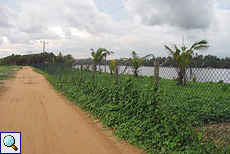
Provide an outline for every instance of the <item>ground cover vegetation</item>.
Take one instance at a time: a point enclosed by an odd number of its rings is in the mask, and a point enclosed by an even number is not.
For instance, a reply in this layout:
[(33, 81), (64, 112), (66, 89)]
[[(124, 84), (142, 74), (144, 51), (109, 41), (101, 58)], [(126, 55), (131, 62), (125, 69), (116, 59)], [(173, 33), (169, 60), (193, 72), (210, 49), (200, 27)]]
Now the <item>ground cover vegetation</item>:
[(21, 67), (10, 65), (4, 65), (0, 66), (0, 84), (1, 83), (3, 83), (1, 80), (3, 80), (13, 77), (12, 74), (15, 70), (21, 68)]
[[(115, 78), (114, 74), (106, 73), (96, 73), (96, 81), (93, 81), (92, 72), (88, 71), (83, 72), (79, 69), (61, 69), (62, 65), (52, 64), (37, 64), (33, 66), (44, 71), (43, 73), (56, 89), (64, 94), (68, 98), (84, 110), (89, 112), (102, 121), (106, 127), (113, 129), (113, 133), (121, 140), (126, 140), (136, 146), (140, 147), (149, 153), (230, 153), (230, 140), (222, 135), (229, 136), (228, 125), (220, 129), (216, 129), (212, 126), (223, 122), (228, 123), (230, 120), (229, 116), (230, 110), (230, 85), (222, 82), (216, 83), (211, 82), (205, 83), (188, 81), (186, 87), (176, 84), (178, 80), (160, 79), (159, 87), (154, 87), (154, 83), (153, 76), (147, 77), (145, 76), (136, 78), (132, 75), (119, 75), (119, 84), (115, 85)], [(40, 72), (40, 70), (34, 69)]]

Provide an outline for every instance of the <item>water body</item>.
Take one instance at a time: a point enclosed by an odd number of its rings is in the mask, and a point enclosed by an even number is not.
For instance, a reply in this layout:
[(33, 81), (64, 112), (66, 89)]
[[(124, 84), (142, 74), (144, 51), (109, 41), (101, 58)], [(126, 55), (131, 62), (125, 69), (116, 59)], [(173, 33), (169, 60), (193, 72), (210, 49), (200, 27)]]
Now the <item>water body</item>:
[[(217, 82), (222, 81), (225, 83), (230, 83), (230, 69), (222, 69), (204, 68), (192, 68), (191, 70), (189, 69), (188, 68), (186, 72), (187, 80), (192, 82), (193, 78), (196, 78), (196, 81), (201, 82)], [(160, 65), (159, 70), (159, 76), (162, 78), (166, 79), (170, 79), (177, 78), (178, 76), (177, 71), (175, 67), (161, 67)], [(139, 75), (153, 76), (154, 74), (154, 67), (147, 67), (143, 66), (138, 69), (139, 71)], [(128, 67), (124, 73), (125, 66), (119, 66), (119, 74), (123, 74), (121, 73), (128, 74), (133, 74), (131, 67)], [(101, 64), (100, 68), (102, 72), (105, 72), (105, 66)], [(108, 66), (106, 66), (106, 72), (110, 73), (110, 70)], [(80, 68), (81, 67), (77, 65), (76, 68)], [(97, 69), (99, 72), (99, 68), (97, 65)]]

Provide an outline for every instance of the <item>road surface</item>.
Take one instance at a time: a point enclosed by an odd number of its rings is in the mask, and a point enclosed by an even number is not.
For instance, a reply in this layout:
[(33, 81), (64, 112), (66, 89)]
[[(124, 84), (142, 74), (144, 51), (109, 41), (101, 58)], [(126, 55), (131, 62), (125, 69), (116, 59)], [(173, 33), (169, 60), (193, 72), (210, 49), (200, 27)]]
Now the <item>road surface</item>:
[(0, 132), (21, 132), (21, 150), (22, 154), (141, 154), (143, 151), (131, 145), (124, 141), (119, 142), (111, 135), (111, 131), (101, 131), (102, 127), (101, 123), (95, 123), (87, 114), (80, 110), (77, 106), (72, 104), (59, 93), (55, 91), (45, 78), (45, 77), (35, 72), (29, 67), (24, 67), (15, 74), (15, 78), (7, 80), (4, 87), (0, 87)]

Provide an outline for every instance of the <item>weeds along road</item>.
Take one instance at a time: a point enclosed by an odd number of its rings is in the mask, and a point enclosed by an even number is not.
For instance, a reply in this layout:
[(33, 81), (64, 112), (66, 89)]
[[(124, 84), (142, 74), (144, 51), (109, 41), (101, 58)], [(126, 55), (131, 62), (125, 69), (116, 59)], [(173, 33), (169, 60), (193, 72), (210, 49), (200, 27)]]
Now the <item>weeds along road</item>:
[(77, 106), (73, 105), (60, 94), (54, 90), (45, 78), (45, 77), (33, 71), (33, 69), (29, 67), (24, 67), (15, 74), (15, 78), (6, 81), (5, 87), (0, 89), (0, 132), (21, 132), (21, 150), (22, 154), (133, 154), (137, 153), (138, 154), (143, 151), (130, 145), (123, 141), (119, 142), (111, 135), (110, 131), (101, 131), (101, 127), (100, 124), (94, 124), (93, 120), (89, 119), (87, 115), (78, 108)]

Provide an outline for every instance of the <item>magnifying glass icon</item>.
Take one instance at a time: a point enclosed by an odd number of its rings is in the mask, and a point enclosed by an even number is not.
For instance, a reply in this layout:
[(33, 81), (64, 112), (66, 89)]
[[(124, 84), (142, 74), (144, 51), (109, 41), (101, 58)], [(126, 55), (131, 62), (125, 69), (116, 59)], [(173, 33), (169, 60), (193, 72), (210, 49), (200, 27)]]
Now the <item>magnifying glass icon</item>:
[(13, 136), (9, 135), (8, 135), (4, 137), (3, 141), (4, 145), (8, 147), (12, 147), (16, 152), (18, 149), (14, 144), (15, 144), (15, 140)]

